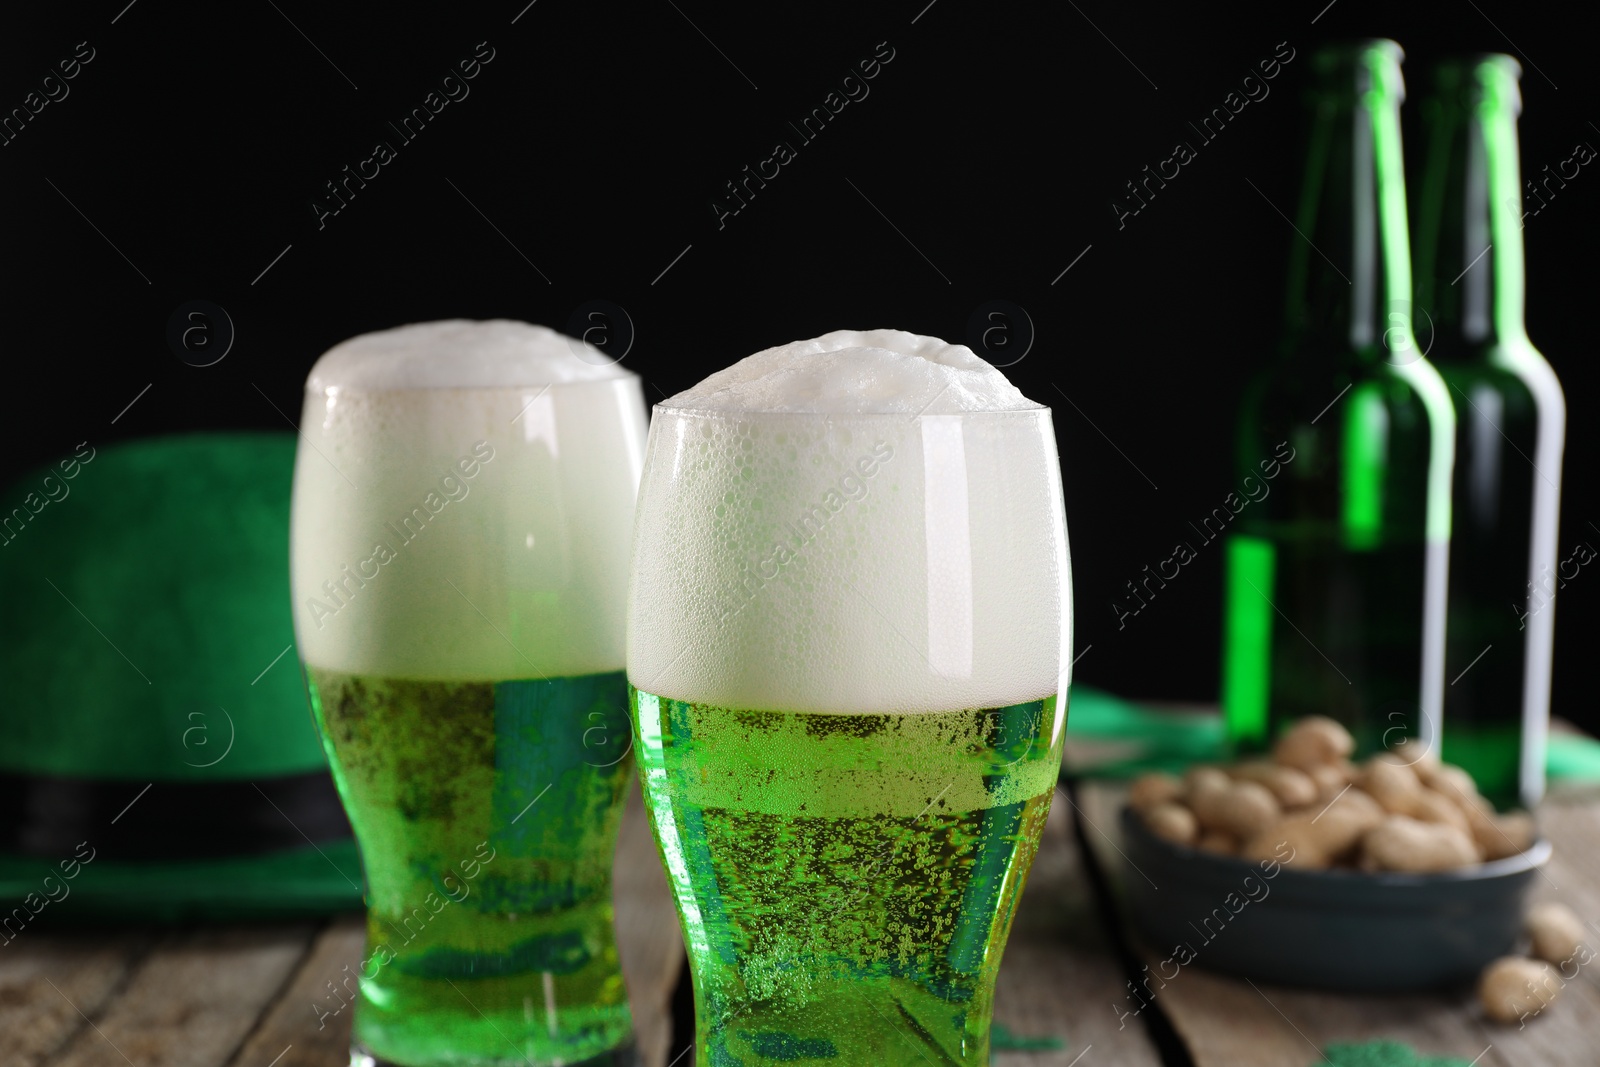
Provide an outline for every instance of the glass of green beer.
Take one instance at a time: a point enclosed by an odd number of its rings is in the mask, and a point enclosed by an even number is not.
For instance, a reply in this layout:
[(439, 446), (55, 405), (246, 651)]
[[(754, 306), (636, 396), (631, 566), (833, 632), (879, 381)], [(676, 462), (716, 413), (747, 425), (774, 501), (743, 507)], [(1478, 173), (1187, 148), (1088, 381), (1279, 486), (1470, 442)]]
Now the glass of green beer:
[(646, 421), (639, 381), (590, 346), (524, 323), (446, 321), (363, 335), (330, 349), (308, 375), (292, 506), (291, 563), (296, 635), (315, 718), (363, 859), (369, 937), (354, 997), (352, 1066), (633, 1064), (632, 1024), (612, 927), (611, 862), (632, 763), (623, 649), (628, 538), (641, 466)]
[(628, 672), (643, 792), (677, 903), (693, 975), (699, 1064), (749, 1066), (821, 1062), (882, 1067), (988, 1063), (994, 981), (1016, 903), (1039, 840), (1060, 766), (1070, 649), (1070, 577), (1060, 477), (1051, 417), (968, 349), (896, 331), (842, 332), (758, 353), (655, 407), (639, 500), (628, 611)]

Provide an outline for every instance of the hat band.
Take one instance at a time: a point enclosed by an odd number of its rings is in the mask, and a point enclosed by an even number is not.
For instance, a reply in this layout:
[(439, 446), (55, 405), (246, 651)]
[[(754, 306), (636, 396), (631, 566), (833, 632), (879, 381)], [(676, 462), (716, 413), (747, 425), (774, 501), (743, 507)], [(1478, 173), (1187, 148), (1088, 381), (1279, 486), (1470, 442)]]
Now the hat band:
[(248, 781), (181, 782), (161, 781), (146, 783), (0, 772), (0, 810), (17, 814), (0, 825), (0, 852), (52, 859), (69, 856), (80, 842), (88, 841), (100, 856), (121, 861), (195, 860), (278, 852), (351, 836), (351, 832), (329, 773), (319, 771)]

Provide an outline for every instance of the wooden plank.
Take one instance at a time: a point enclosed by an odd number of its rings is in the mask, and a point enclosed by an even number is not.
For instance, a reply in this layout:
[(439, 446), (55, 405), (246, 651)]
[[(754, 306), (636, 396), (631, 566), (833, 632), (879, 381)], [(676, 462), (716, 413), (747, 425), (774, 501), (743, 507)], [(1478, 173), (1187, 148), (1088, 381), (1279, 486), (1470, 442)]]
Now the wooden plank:
[(126, 980), (155, 939), (151, 935), (135, 931), (109, 934), (99, 931), (57, 935), (25, 931), (0, 952), (0, 1061), (11, 1067), (37, 1067), (68, 1043), (80, 1030), (90, 1029), (83, 1015), (95, 1016)]
[(336, 918), (320, 932), (296, 971), (231, 1062), (229, 1067), (260, 1067), (271, 1062), (276, 1067), (345, 1067), (349, 1060), (352, 1011), (343, 1008), (325, 1015), (338, 1002), (327, 986), (332, 982), (336, 987), (346, 976), (345, 968), (358, 975), (365, 950), (365, 921), (359, 914)]
[(681, 930), (674, 900), (651, 831), (637, 782), (630, 789), (619, 837), (614, 873), (614, 910), (620, 960), (628, 989), (642, 1067), (664, 1067), (671, 1035), (670, 1001), (684, 958)]
[[(1542, 1013), (1524, 1022), (1501, 1026), (1483, 1020), (1485, 1037), (1512, 1063), (1550, 1065), (1554, 1067), (1588, 1067), (1596, 1062), (1595, 1039), (1600, 1033), (1600, 957), (1583, 966), (1574, 964), (1566, 969), (1559, 999)], [(1550, 800), (1540, 808), (1540, 822), (1555, 848), (1545, 876), (1536, 881), (1532, 898), (1538, 902), (1561, 902), (1572, 908), (1589, 927), (1589, 948), (1600, 952), (1600, 866), (1595, 853), (1600, 847), (1600, 801), (1571, 798)]]
[(1502, 1026), (1480, 1018), (1478, 1028), (1485, 1043), (1492, 1043), (1496, 1052), (1509, 1064), (1548, 1067), (1592, 1067), (1596, 1062), (1596, 1036), (1600, 1034), (1600, 992), (1595, 989), (1592, 980), (1579, 979), (1565, 984), (1558, 1000), (1541, 1014), (1522, 1023), (1514, 1022)]
[(1088, 843), (1093, 850), (1114, 892), (1120, 899), (1122, 882), (1126, 876), (1126, 858), (1121, 848), (1121, 835), (1119, 827), (1119, 813), (1125, 802), (1128, 784), (1118, 781), (1085, 781), (1078, 787), (1079, 814), (1085, 824)]
[[(1453, 1055), (1483, 1067), (1505, 1067), (1564, 1062), (1510, 1057), (1483, 1029), (1470, 989), (1456, 994), (1357, 996), (1261, 987), (1260, 995), (1318, 1049), (1333, 1043), (1376, 1041), (1382, 1039), (1401, 1042), (1427, 1056)], [(1308, 1046), (1301, 1046), (1309, 1064), (1316, 1061)]]
[(140, 961), (122, 991), (91, 1018), (92, 1024), (78, 1031), (58, 1058), (47, 1061), (54, 1067), (123, 1067), (130, 1062), (141, 1067), (214, 1067), (229, 1060), (309, 948), (313, 932), (311, 925), (297, 924), (183, 932), (165, 939)]
[[(1198, 1067), (1282, 1067), (1314, 1062), (1320, 1053), (1247, 984), (1209, 973), (1197, 966), (1188, 966), (1154, 993), (1154, 1001), (1169, 1018)], [(1083, 782), (1078, 791), (1081, 814), (1086, 826), (1086, 837), (1117, 896), (1122, 897), (1121, 888), (1129, 875), (1121, 845), (1119, 813), (1125, 799), (1126, 783), (1110, 781)], [(1119, 990), (1118, 1011), (1130, 1011), (1137, 1005), (1124, 989)], [(1166, 953), (1145, 951), (1144, 956), (1156, 974)]]
[(1021, 1039), (1057, 1038), (1062, 1047), (1032, 1051), (997, 1049), (991, 1053), (995, 1067), (1073, 1067), (1082, 1055), (1084, 1064), (1114, 1064), (1123, 1067), (1155, 1067), (1161, 1062), (1141, 1022), (1134, 1018), (1119, 1020), (1111, 1008), (1112, 999), (1124, 990), (1121, 971), (1111, 954), (1069, 953), (1058, 944), (1013, 939), (1007, 949), (997, 984), (995, 1023), (1013, 1037)]
[[(1190, 965), (1156, 994), (1156, 1000), (1182, 1039), (1197, 1067), (1296, 1067), (1316, 1063), (1321, 1056), (1320, 1047), (1302, 1032), (1287, 1016), (1274, 1009), (1267, 996), (1279, 997), (1277, 989), (1265, 995), (1249, 985)], [(1152, 951), (1144, 955), (1154, 969), (1162, 954)]]
[(1070, 802), (1063, 791), (1058, 791), (1045, 827), (1040, 849), (1019, 905), (997, 982), (995, 1021), (1019, 1038), (1053, 1037), (1063, 1042), (1061, 1050), (997, 1051), (993, 1057), (996, 1067), (1067, 1067), (1083, 1055), (1082, 1064), (1154, 1067), (1161, 1062), (1142, 1025), (1133, 1019), (1120, 1020), (1110, 1006), (1124, 994), (1124, 978), (1112, 951), (1072, 836)]
[[(1555, 877), (1541, 882), (1544, 889), (1553, 891), (1549, 899), (1561, 900), (1576, 910), (1588, 921), (1600, 922), (1600, 797), (1577, 798), (1569, 796), (1542, 804), (1538, 813), (1541, 831), (1550, 839), (1562, 867), (1571, 872), (1568, 878)], [(1569, 884), (1578, 899), (1565, 899)]]
[[(1574, 802), (1546, 802), (1540, 809), (1541, 828), (1555, 847), (1550, 879), (1542, 880), (1536, 887), (1536, 899), (1562, 902), (1574, 909), (1586, 926), (1589, 937), (1587, 947), (1600, 953), (1600, 792)], [(1600, 989), (1600, 958), (1596, 958), (1580, 971), (1585, 980)]]

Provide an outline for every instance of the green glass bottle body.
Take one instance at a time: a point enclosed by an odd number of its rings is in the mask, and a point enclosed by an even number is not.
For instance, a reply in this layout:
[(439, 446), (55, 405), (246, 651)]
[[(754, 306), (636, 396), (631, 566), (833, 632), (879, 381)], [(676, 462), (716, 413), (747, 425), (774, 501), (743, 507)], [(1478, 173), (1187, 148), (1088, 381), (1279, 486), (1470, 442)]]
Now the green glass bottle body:
[(1414, 740), (1430, 745), (1442, 708), (1445, 590), (1450, 524), (1450, 485), (1455, 421), (1444, 382), (1417, 346), (1412, 330), (1410, 266), (1399, 123), (1401, 51), (1392, 41), (1372, 41), (1322, 50), (1313, 59), (1308, 147), (1290, 260), (1287, 323), (1278, 359), (1251, 381), (1242, 404), (1235, 457), (1245, 488), (1272, 478), (1271, 491), (1227, 526), (1222, 702), (1229, 736), (1241, 750), (1261, 749), (1285, 723), (1310, 714), (1328, 715), (1349, 727), (1362, 753)]
[(1485, 55), (1441, 64), (1422, 107), (1426, 148), (1416, 223), (1419, 307), (1428, 308), (1434, 337), (1431, 351), (1457, 410), (1457, 460), (1453, 482), (1453, 521), (1446, 656), (1444, 759), (1467, 768), (1483, 794), (1502, 806), (1535, 803), (1543, 793), (1545, 740), (1548, 720), (1557, 561), (1557, 532), (1566, 404), (1553, 370), (1526, 337), (1517, 127), (1520, 67), (1507, 55)]

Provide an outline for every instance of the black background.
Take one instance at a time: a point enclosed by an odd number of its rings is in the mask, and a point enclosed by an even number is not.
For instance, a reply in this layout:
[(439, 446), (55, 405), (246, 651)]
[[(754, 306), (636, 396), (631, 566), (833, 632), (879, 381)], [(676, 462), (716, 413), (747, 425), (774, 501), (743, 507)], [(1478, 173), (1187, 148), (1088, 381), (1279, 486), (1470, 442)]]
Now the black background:
[[(841, 328), (895, 327), (964, 341), (972, 311), (993, 298), (1025, 307), (1037, 338), (1008, 373), (1027, 395), (1056, 408), (1074, 569), (1079, 679), (1137, 697), (1215, 699), (1221, 553), (1207, 550), (1120, 632), (1110, 600), (1231, 490), (1228, 456), (1240, 384), (1269, 354), (1279, 326), (1288, 223), (1298, 170), (1299, 88), (1317, 44), (1348, 36), (1391, 35), (1406, 47), (1414, 100), (1432, 58), (1456, 50), (1509, 50), (1524, 63), (1523, 171), (1530, 177), (1568, 158), (1579, 141), (1597, 144), (1592, 39), (1555, 6), (1488, 0), (1415, 8), (1357, 0), (1266, 5), (1081, 3), (997, 6), (956, 0), (778, 6), (659, 0), (634, 6), (555, 0), (439, 5), (247, 0), (238, 4), (110, 0), (9, 16), (0, 44), (0, 111), (13, 108), (85, 40), (96, 57), (0, 154), (0, 319), (6, 335), (0, 475), (7, 479), (76, 445), (197, 428), (287, 429), (309, 366), (324, 349), (353, 334), (431, 318), (509, 316), (562, 328), (580, 303), (603, 298), (627, 310), (637, 337), (626, 359), (656, 401), (756, 349)], [(1562, 377), (1570, 408), (1560, 552), (1600, 537), (1595, 485), (1597, 372), (1591, 336), (1600, 176), (1586, 168), (1526, 224), (1529, 332)], [(1146, 209), (1119, 228), (1110, 203), (1146, 164), (1153, 166), (1283, 41), (1296, 58)], [(1553, 710), (1600, 728), (1583, 664), (1600, 609), (1600, 579), (1584, 571), (1561, 592)], [(194, 298), (225, 307), (237, 333), (226, 359), (203, 369), (181, 362), (166, 341), (168, 317)], [(482, 41), (495, 57), (410, 145), (383, 126), (407, 112)], [(812, 144), (788, 128), (882, 41), (895, 56)], [(398, 157), (320, 228), (310, 203), (383, 137)], [(710, 202), (784, 139), (799, 156), (720, 229)], [(1406, 111), (1408, 145), (1418, 144), (1413, 103)]]

